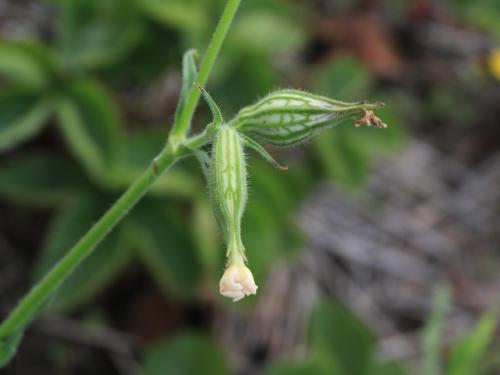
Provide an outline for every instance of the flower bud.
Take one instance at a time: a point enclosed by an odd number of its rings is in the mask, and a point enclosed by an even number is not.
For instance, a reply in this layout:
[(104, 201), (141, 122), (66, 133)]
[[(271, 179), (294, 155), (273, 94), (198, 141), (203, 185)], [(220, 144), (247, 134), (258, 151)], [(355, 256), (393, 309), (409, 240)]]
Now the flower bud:
[(220, 281), (220, 292), (222, 295), (233, 299), (233, 302), (240, 300), (246, 296), (252, 294), (256, 294), (257, 288), (251, 271), (243, 264), (233, 264), (228, 267)]
[(257, 289), (251, 272), (245, 265), (245, 250), (241, 238), (241, 222), (247, 199), (247, 174), (243, 147), (244, 141), (236, 129), (223, 124), (218, 131), (213, 146), (212, 154), (211, 191), (216, 216), (222, 228), (227, 245), (228, 266), (220, 282), (220, 291), (222, 295), (229, 297), (236, 301), (240, 300), (246, 295), (255, 294)]
[(382, 108), (384, 104), (372, 104), (364, 102), (350, 103), (338, 101), (324, 97), (314, 95), (298, 90), (281, 90), (270, 94), (253, 105), (241, 109), (237, 115), (229, 124), (242, 133), (259, 138), (263, 141), (276, 146), (287, 146), (300, 143), (306, 140), (323, 128), (334, 126), (342, 120), (349, 117), (362, 117), (355, 123), (358, 125), (363, 124), (367, 126), (386, 127), (386, 125), (375, 116), (371, 110)]

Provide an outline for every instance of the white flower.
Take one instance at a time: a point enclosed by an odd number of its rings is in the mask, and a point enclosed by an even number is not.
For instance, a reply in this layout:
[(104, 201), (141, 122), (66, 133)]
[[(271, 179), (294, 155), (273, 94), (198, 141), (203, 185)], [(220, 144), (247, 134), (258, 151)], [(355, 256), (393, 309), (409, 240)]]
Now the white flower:
[(233, 264), (228, 267), (220, 281), (220, 292), (222, 295), (233, 299), (233, 302), (240, 300), (246, 296), (252, 294), (256, 294), (257, 288), (251, 271), (244, 265), (235, 265)]

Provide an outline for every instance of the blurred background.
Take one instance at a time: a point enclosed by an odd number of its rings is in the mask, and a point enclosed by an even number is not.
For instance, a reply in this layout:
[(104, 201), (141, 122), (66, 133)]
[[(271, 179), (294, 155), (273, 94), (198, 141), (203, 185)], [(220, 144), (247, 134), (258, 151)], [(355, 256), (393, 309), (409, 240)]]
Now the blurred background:
[[(496, 0), (244, 0), (207, 87), (229, 120), (237, 110), (279, 87), (301, 88), (342, 100), (374, 99), (388, 104), (379, 114), (389, 129), (356, 129), (350, 122), (329, 130), (307, 144), (290, 150), (269, 149), (279, 162), (291, 167), (285, 172), (274, 169), (249, 152), (250, 198), (244, 219), (243, 238), (260, 293), (236, 304), (218, 295), (218, 281), (223, 272), (224, 250), (210, 209), (202, 174), (194, 158), (186, 159), (160, 179), (151, 192), (59, 289), (44, 314), (29, 327), (16, 356), (2, 374), (212, 374), (467, 375), (500, 373), (500, 343), (496, 322), (500, 282), (500, 127), (500, 3)], [(39, 279), (116, 199), (161, 149), (173, 118), (180, 87), (180, 65), (183, 52), (194, 47), (202, 54), (226, 1), (217, 0), (0, 0), (0, 312), (2, 319), (35, 281)], [(211, 119), (204, 103), (195, 117), (195, 132)]]

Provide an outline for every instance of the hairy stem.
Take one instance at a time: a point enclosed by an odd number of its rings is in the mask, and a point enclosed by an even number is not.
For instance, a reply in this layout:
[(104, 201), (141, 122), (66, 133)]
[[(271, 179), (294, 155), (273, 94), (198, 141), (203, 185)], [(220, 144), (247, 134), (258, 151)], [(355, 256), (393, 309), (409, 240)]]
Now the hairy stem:
[[(242, 0), (229, 0), (220, 19), (201, 64), (197, 78), (197, 81), (200, 86), (205, 86), (207, 80), (216, 60), (223, 42), (227, 34), (233, 19)], [(170, 134), (169, 141), (172, 145), (174, 149), (181, 145), (188, 132), (195, 109), (199, 101), (201, 94), (200, 90), (194, 85), (190, 89), (189, 95), (178, 120), (174, 125)]]

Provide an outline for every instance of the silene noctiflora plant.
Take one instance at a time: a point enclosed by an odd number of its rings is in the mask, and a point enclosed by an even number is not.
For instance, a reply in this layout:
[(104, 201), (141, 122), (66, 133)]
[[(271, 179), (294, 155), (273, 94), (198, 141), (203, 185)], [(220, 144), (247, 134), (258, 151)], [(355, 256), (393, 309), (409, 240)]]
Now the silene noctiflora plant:
[[(279, 90), (240, 110), (232, 120), (225, 122), (216, 103), (202, 88), (206, 83), (241, 0), (228, 0), (225, 8), (198, 71), (195, 61), (196, 54), (192, 49), (184, 54), (182, 89), (174, 122), (165, 146), (143, 173), (45, 276), (25, 296), (0, 326), (0, 368), (12, 357), (26, 327), (41, 311), (43, 307), (61, 284), (149, 190), (157, 178), (183, 157), (194, 154), (200, 161), (208, 183), (213, 210), (227, 247), (227, 258), (226, 269), (220, 281), (220, 294), (237, 301), (257, 291), (257, 286), (247, 264), (241, 230), (241, 224), (247, 201), (247, 164), (245, 158), (245, 148), (252, 149), (277, 168), (286, 170), (273, 159), (259, 142), (275, 146), (290, 147), (302, 143), (323, 129), (336, 125), (340, 121), (351, 117), (357, 126), (363, 125), (381, 127), (387, 126), (372, 112), (383, 105), (364, 102), (343, 102), (297, 90)], [(215, 118), (199, 135), (188, 137), (193, 115), (202, 94)]]

